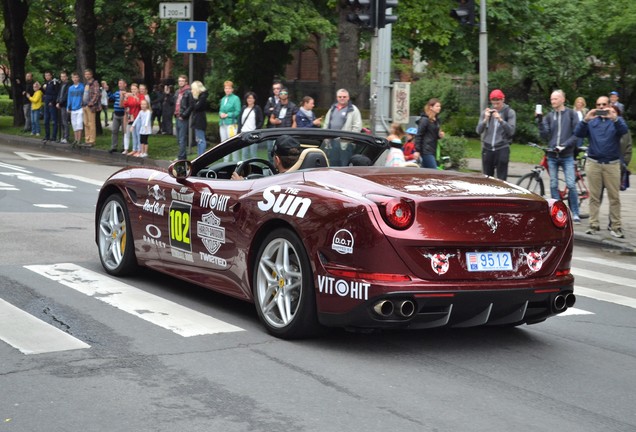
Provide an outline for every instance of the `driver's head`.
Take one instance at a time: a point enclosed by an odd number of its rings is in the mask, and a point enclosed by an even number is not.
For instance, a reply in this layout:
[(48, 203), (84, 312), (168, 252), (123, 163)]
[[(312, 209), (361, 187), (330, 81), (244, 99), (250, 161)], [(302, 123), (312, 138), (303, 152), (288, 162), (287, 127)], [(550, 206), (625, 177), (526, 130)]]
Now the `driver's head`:
[(301, 153), (301, 147), (299, 142), (294, 138), (288, 135), (282, 135), (277, 138), (272, 149), (272, 154), (276, 167), (280, 172), (284, 172), (296, 163)]

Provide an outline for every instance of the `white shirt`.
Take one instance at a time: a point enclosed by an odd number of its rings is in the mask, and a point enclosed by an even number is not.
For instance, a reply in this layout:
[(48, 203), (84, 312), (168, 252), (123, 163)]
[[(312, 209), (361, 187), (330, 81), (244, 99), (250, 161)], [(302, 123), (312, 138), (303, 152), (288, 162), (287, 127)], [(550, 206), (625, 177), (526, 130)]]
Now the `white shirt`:
[(256, 124), (255, 113), (253, 108), (246, 108), (243, 112), (241, 122), (242, 126), (241, 128), (241, 132), (252, 131), (256, 129)]

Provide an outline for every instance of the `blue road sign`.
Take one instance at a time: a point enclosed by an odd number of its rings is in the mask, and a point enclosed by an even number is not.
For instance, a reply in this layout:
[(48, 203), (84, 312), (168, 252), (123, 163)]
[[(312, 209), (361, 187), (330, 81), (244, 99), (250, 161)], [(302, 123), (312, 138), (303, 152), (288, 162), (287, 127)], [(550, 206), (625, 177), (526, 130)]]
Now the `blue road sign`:
[(176, 44), (177, 52), (184, 53), (207, 53), (207, 22), (195, 21), (177, 21), (177, 35)]

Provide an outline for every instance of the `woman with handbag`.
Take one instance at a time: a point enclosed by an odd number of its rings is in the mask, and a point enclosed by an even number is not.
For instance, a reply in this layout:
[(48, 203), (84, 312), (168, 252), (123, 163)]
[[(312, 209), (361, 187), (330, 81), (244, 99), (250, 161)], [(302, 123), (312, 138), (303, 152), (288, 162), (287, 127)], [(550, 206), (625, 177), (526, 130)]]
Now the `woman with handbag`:
[[(242, 108), (239, 116), (238, 133), (251, 131), (263, 128), (264, 119), (263, 112), (260, 106), (256, 105), (257, 98), (256, 93), (250, 91), (245, 94), (244, 99), (245, 103)], [(241, 160), (245, 161), (245, 160), (257, 157), (258, 144), (252, 144), (251, 146), (245, 147), (241, 150)]]

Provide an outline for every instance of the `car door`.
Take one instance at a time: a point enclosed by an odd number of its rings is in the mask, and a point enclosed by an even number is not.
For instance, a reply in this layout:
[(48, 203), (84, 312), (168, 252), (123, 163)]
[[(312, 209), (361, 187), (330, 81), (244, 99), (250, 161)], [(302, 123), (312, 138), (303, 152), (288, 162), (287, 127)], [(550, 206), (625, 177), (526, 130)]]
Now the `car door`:
[(157, 187), (166, 190), (166, 207), (164, 213), (155, 215), (156, 224), (162, 232), (166, 233), (165, 247), (159, 249), (160, 265), (168, 267), (169, 272), (179, 277), (185, 278), (220, 291), (245, 297), (244, 274), (246, 254), (237, 248), (237, 237), (243, 234), (236, 228), (234, 208), (239, 205), (240, 197), (246, 193), (253, 181), (233, 181), (190, 177), (186, 181), (178, 182), (169, 176), (156, 180)]

